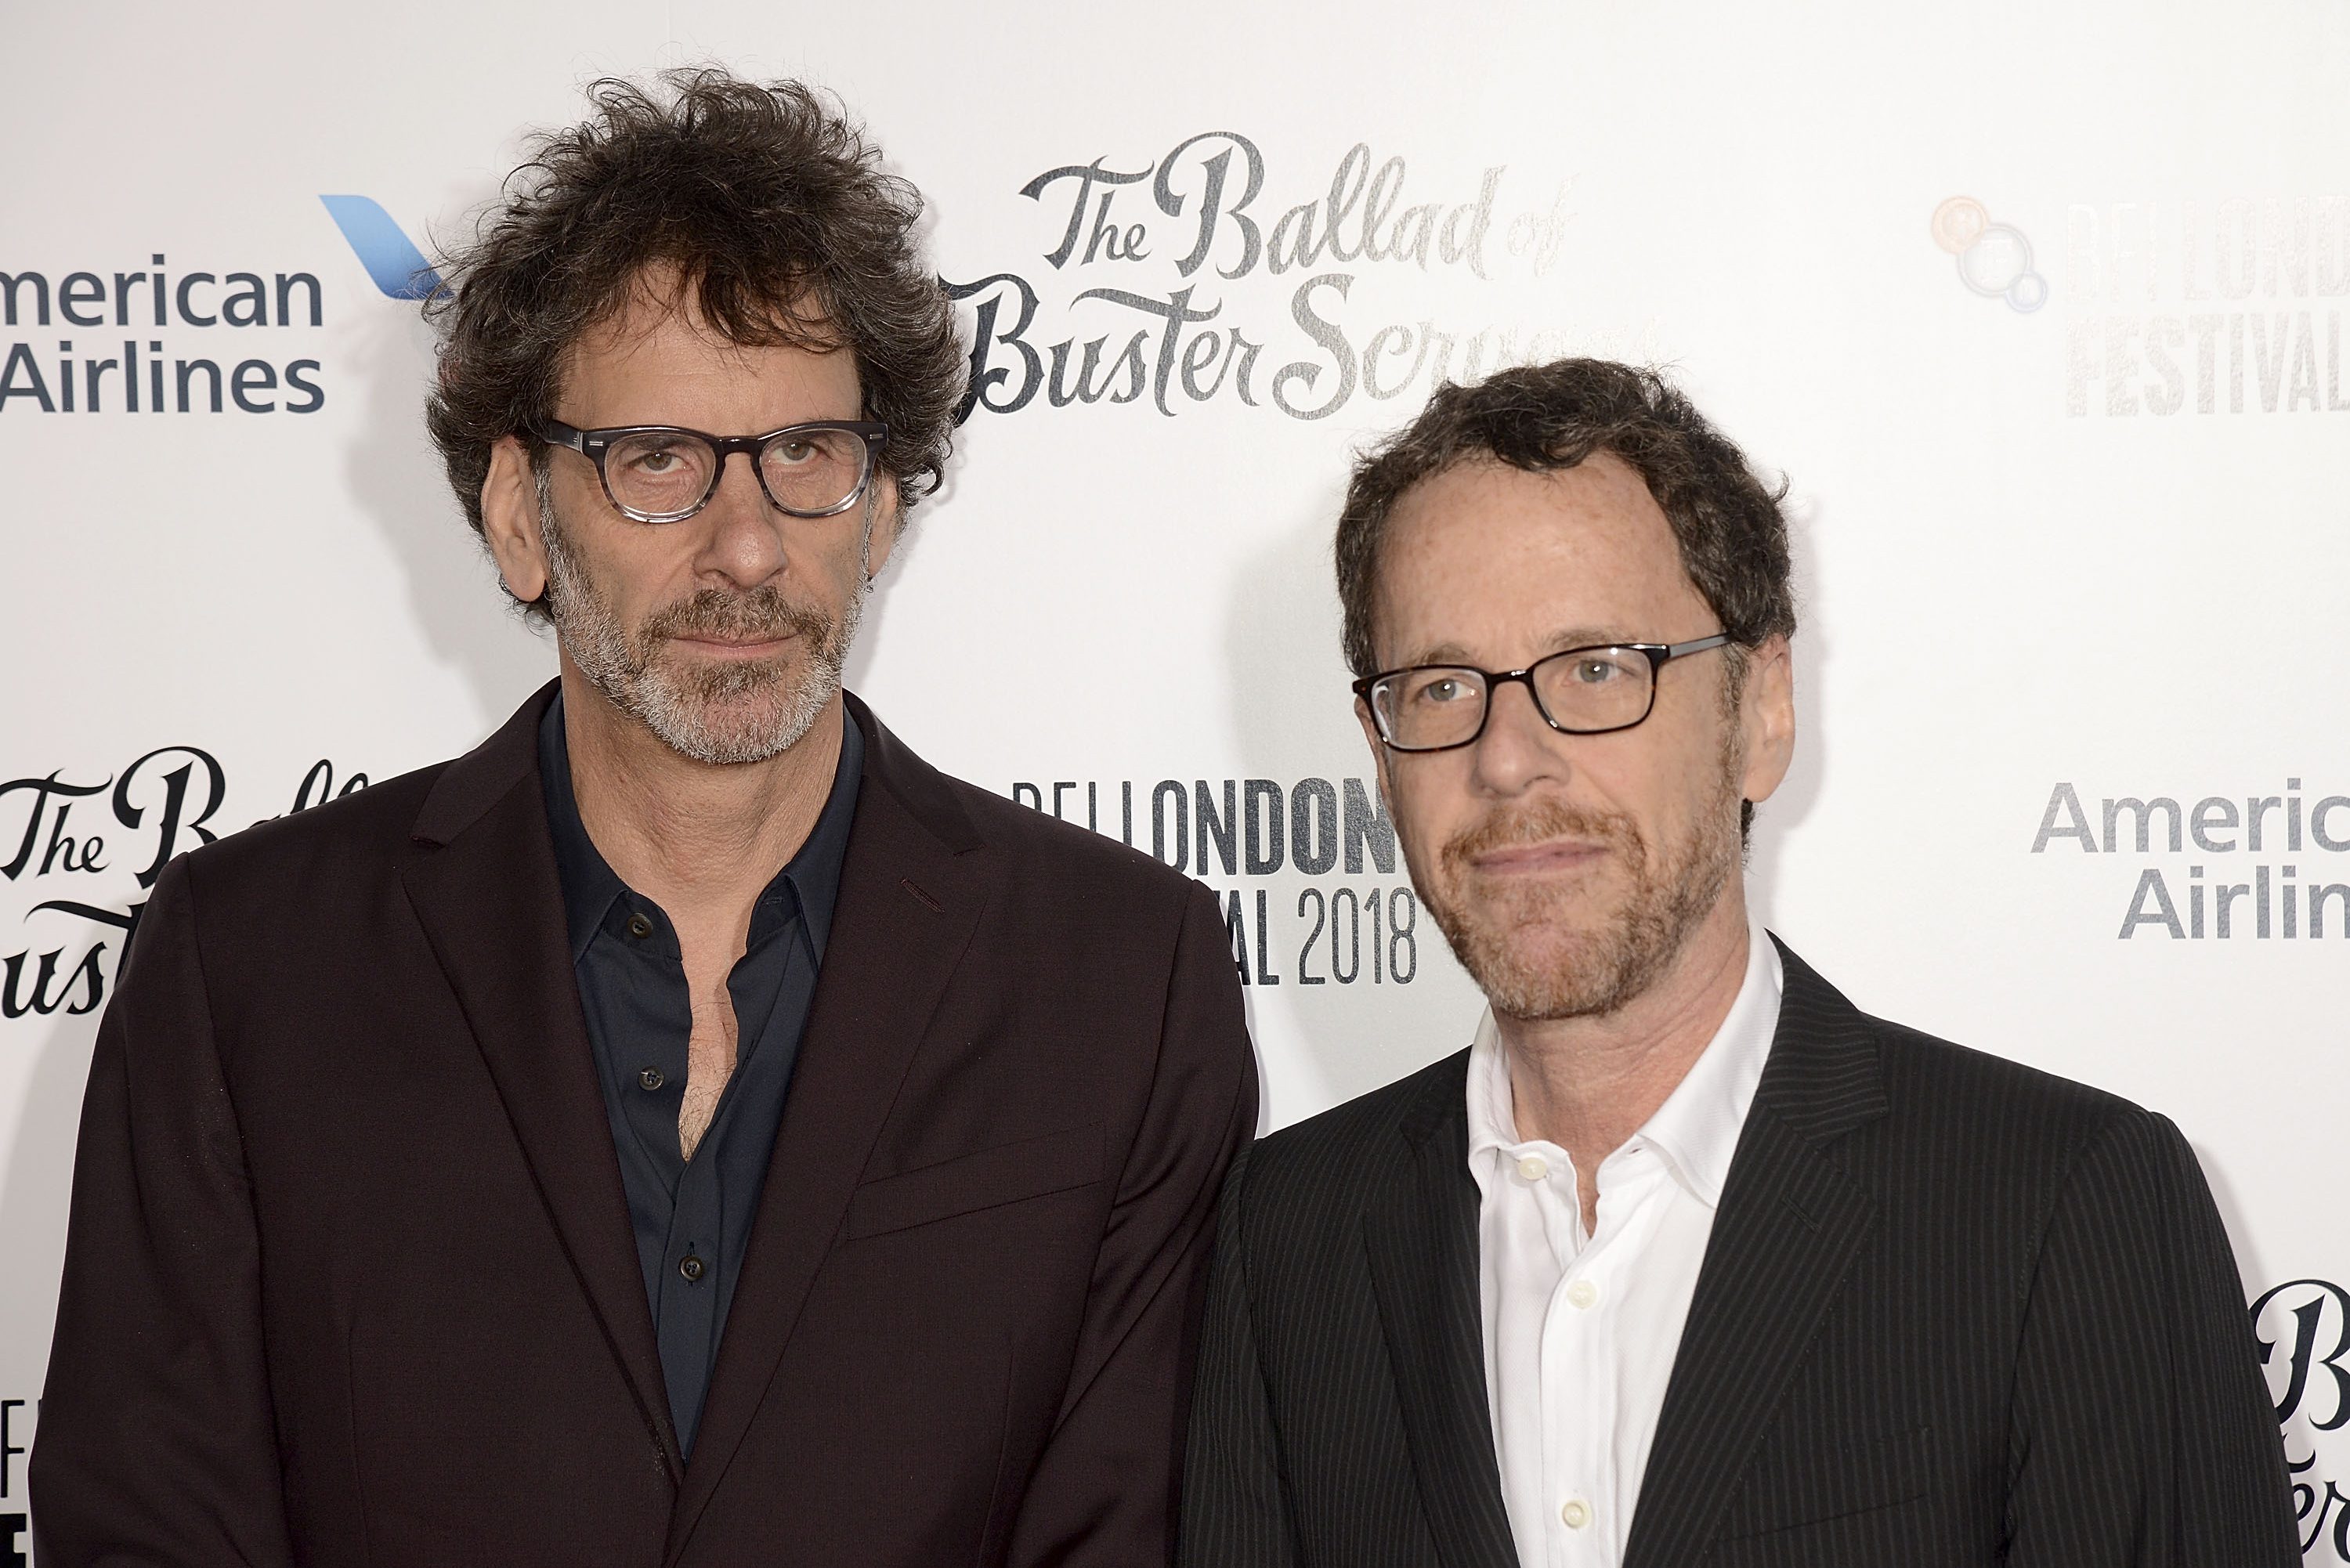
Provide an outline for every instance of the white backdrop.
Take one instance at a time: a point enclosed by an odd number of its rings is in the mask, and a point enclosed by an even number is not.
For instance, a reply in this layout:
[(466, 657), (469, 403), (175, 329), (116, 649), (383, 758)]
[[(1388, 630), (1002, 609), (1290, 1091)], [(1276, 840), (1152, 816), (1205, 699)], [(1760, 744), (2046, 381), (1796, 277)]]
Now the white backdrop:
[[(1476, 998), (1362, 828), (1352, 866), (1322, 812), (1370, 774), (1345, 689), (1326, 548), (1351, 447), (1411, 416), (1437, 372), (1577, 351), (1664, 362), (1734, 438), (1792, 481), (1803, 603), (1800, 758), (1758, 824), (1757, 910), (1866, 1009), (2127, 1094), (2178, 1118), (2204, 1160), (2261, 1314), (2314, 1562), (2350, 1563), (2350, 1241), (2334, 1174), (2350, 1091), (2334, 1062), (2350, 942), (2350, 731), (2339, 722), (2350, 639), (2341, 320), (2350, 289), (2350, 198), (2338, 124), (2350, 16), (2326, 4), (2145, 7), (1986, 4), (1898, 21), (1881, 7), (1543, 5), (828, 6), (733, 4), (409, 5), (372, 13), (269, 0), (234, 6), (14, 7), (0, 56), (0, 1568), (26, 1551), (24, 1466), (51, 1324), (77, 1111), (99, 1002), (158, 851), (468, 749), (553, 670), (553, 652), (506, 614), (420, 429), (430, 341), (412, 307), (380, 292), (320, 196), (363, 195), (428, 252), (493, 193), (528, 128), (577, 119), (586, 79), (705, 59), (836, 88), (932, 200), (935, 261), (986, 337), (987, 403), (963, 427), (950, 484), (887, 573), (851, 680), (908, 741), (949, 770), (1118, 834), (1131, 829), (1237, 900), (1271, 1126), (1296, 1119), (1463, 1044)], [(1230, 791), (1256, 841), (1229, 869), (1200, 815)]]

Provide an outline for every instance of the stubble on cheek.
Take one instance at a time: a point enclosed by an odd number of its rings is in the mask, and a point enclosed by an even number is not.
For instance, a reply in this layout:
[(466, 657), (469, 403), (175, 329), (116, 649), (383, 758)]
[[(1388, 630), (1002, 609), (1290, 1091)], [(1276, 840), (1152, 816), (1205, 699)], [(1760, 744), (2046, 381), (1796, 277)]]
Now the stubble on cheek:
[[(716, 764), (764, 761), (799, 741), (840, 688), (846, 656), (861, 617), (863, 592), (855, 588), (838, 618), (785, 595), (772, 583), (741, 594), (706, 587), (664, 607), (631, 628), (593, 582), (555, 514), (548, 487), (541, 483), (541, 521), (551, 568), (547, 604), (559, 638), (589, 683), (619, 710), (637, 720), (671, 748), (695, 761)], [(739, 642), (784, 640), (786, 647), (775, 657), (754, 659), (697, 658), (676, 645), (690, 636)]]
[[(1680, 841), (1660, 853), (1628, 814), (1589, 810), (1546, 799), (1500, 807), (1446, 843), (1427, 869), (1420, 894), (1455, 952), (1499, 1014), (1529, 1021), (1611, 1014), (1647, 991), (1668, 968), (1726, 887), (1737, 865), (1735, 787), (1726, 760), (1722, 777)], [(1549, 872), (1499, 874), (1481, 869), (1476, 858), (1498, 848), (1562, 841), (1590, 846), (1599, 853), (1583, 864)]]

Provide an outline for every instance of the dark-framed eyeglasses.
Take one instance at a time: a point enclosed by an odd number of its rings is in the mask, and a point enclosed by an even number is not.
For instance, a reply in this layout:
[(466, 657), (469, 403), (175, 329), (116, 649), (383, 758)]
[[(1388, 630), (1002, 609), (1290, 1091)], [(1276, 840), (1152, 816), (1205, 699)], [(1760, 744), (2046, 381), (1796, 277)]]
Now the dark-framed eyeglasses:
[(1419, 665), (1374, 674), (1353, 682), (1352, 689), (1368, 708), (1379, 737), (1392, 750), (1408, 753), (1437, 752), (1468, 745), (1480, 738), (1491, 713), (1492, 691), (1509, 681), (1525, 684), (1543, 720), (1556, 732), (1575, 734), (1605, 733), (1637, 727), (1653, 711), (1660, 670), (1670, 660), (1727, 646), (1733, 640), (1727, 633), (1676, 643), (1623, 643), (1586, 646), (1556, 651), (1521, 670), (1497, 672), (1462, 665)]
[(869, 421), (822, 421), (795, 424), (757, 436), (721, 437), (681, 427), (650, 425), (583, 430), (548, 418), (538, 422), (533, 432), (546, 443), (580, 452), (594, 463), (607, 497), (622, 514), (647, 524), (674, 523), (692, 516), (706, 505), (718, 489), (726, 459), (738, 452), (749, 457), (764, 495), (777, 509), (795, 517), (822, 518), (846, 512), (865, 493), (888, 436), (887, 424)]

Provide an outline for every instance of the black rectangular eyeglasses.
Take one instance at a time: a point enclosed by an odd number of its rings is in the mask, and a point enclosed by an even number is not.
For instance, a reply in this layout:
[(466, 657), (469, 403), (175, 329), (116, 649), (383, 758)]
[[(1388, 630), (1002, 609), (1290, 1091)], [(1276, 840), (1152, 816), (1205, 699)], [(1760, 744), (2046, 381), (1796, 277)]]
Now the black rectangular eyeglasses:
[(1421, 665), (1380, 672), (1353, 682), (1352, 689), (1368, 708), (1380, 740), (1397, 752), (1439, 752), (1469, 744), (1480, 738), (1491, 713), (1492, 693), (1501, 684), (1524, 683), (1541, 717), (1552, 729), (1568, 734), (1597, 734), (1635, 728), (1653, 712), (1660, 671), (1669, 661), (1730, 645), (1728, 633), (1676, 643), (1625, 643), (1593, 645), (1560, 650), (1513, 671), (1491, 671), (1466, 665)]

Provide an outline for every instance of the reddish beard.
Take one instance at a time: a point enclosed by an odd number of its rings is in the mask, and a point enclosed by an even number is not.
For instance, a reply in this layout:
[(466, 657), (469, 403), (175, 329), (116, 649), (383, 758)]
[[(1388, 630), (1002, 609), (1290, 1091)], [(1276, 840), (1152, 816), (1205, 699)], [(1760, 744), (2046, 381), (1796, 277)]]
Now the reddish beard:
[[(1529, 1021), (1609, 1015), (1648, 991), (1676, 960), (1694, 929), (1717, 903), (1738, 865), (1738, 788), (1727, 757), (1718, 787), (1701, 805), (1691, 831), (1661, 853), (1646, 839), (1633, 818), (1623, 813), (1589, 810), (1550, 799), (1500, 807), (1442, 846), (1421, 896), (1449, 942), (1500, 1015)], [(1561, 840), (1596, 846), (1603, 857), (1579, 875), (1493, 877), (1477, 868), (1476, 859), (1497, 849)]]

